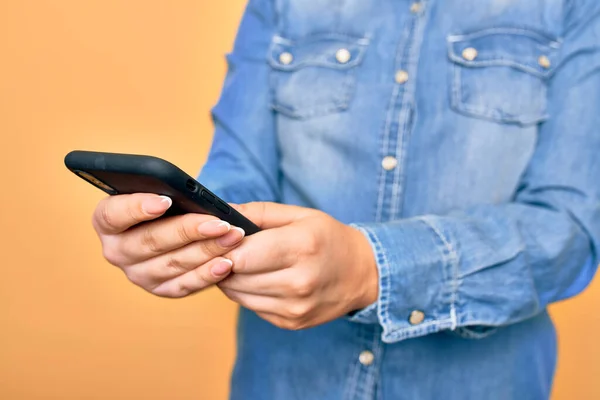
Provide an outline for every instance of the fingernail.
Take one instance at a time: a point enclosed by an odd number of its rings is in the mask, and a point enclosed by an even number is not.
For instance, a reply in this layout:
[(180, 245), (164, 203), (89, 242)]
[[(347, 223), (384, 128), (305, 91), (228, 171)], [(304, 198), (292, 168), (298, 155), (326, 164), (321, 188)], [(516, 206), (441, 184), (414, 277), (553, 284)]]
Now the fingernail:
[(233, 263), (231, 260), (227, 259), (222, 259), (214, 265), (211, 269), (211, 273), (216, 276), (221, 276), (225, 275), (231, 271)]
[(198, 227), (199, 232), (204, 235), (215, 235), (224, 234), (228, 232), (231, 228), (231, 226), (228, 222), (220, 220), (213, 220), (201, 223)]
[(230, 231), (225, 235), (217, 239), (217, 244), (222, 247), (230, 247), (236, 244), (244, 238), (245, 234), (244, 230), (238, 227), (232, 227)]
[(169, 197), (165, 196), (160, 196), (154, 197), (149, 198), (142, 203), (142, 208), (144, 212), (151, 215), (155, 215), (164, 213), (167, 209), (171, 207), (173, 201)]

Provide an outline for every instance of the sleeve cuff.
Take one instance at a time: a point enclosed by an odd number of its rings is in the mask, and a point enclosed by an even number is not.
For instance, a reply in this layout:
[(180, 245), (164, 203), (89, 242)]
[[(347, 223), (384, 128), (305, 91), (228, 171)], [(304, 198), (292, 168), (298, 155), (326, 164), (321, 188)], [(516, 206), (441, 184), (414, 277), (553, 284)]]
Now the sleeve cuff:
[(457, 315), (456, 310), (458, 287), (458, 254), (434, 223), (426, 218), (415, 218), (383, 224), (351, 224), (368, 238), (375, 255), (379, 274), (379, 294), (377, 302), (349, 317), (350, 321), (361, 323), (378, 323), (383, 327), (382, 340), (389, 343), (420, 336), (448, 329), (455, 330), (457, 326)]

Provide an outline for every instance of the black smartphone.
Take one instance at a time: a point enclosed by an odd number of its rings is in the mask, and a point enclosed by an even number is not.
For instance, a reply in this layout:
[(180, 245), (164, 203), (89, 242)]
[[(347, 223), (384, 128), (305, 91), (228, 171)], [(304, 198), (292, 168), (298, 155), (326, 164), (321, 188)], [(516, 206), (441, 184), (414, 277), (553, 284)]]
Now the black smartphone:
[(212, 215), (244, 230), (248, 236), (261, 230), (257, 226), (175, 165), (165, 160), (153, 156), (83, 151), (73, 151), (66, 155), (64, 162), (67, 168), (80, 177), (98, 188), (111, 195), (141, 193), (151, 193), (168, 196), (172, 199), (173, 204), (163, 217), (191, 213), (199, 213)]

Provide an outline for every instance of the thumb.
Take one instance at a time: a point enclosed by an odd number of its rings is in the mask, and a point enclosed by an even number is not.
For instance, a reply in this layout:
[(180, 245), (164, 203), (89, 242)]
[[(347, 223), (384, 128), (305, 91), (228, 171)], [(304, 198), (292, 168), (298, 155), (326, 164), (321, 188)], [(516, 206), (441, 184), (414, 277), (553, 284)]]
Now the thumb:
[(235, 209), (262, 229), (267, 229), (279, 227), (290, 224), (297, 220), (306, 216), (310, 213), (311, 209), (297, 206), (287, 205), (270, 202), (253, 202), (242, 204), (229, 204)]

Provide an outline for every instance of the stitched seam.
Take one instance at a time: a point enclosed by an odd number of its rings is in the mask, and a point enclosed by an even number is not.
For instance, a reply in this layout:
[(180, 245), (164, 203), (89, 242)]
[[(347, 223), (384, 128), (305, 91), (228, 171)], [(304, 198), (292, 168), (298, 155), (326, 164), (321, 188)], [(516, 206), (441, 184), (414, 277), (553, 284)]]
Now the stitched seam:
[(356, 390), (358, 379), (360, 372), (360, 365), (359, 360), (352, 362), (351, 366), (352, 370), (349, 381), (349, 385), (347, 384), (343, 398), (347, 400), (351, 400), (355, 398)]
[[(453, 81), (451, 91), (451, 105), (455, 110), (474, 117), (482, 117), (496, 122), (513, 123), (525, 126), (541, 122), (547, 119), (550, 116), (546, 113), (538, 115), (529, 114), (516, 117), (507, 117), (503, 115), (497, 110), (481, 107), (472, 106), (462, 100), (462, 81), (461, 77), (463, 68), (454, 63), (450, 65), (453, 72)], [(545, 98), (547, 91), (547, 85), (542, 82), (542, 94)]]
[(324, 115), (347, 109), (347, 104), (335, 104), (335, 101), (333, 105), (321, 105), (317, 107), (305, 108), (301, 110), (294, 108), (288, 107), (284, 105), (275, 103), (271, 103), (271, 108), (276, 111), (288, 116), (301, 119)]
[[(389, 130), (394, 111), (394, 106), (400, 90), (400, 86), (396, 84), (393, 89), (384, 126), (383, 139), (380, 149), (383, 158), (389, 154)], [(382, 222), (383, 205), (386, 189), (385, 191), (388, 171), (380, 167), (380, 173), (377, 208), (376, 213), (376, 222)]]
[(520, 117), (507, 117), (502, 115), (499, 111), (489, 108), (477, 107), (471, 106), (463, 102), (458, 102), (455, 106), (456, 109), (474, 117), (483, 117), (484, 119), (488, 119), (499, 122), (518, 124), (524, 126), (531, 125), (546, 120), (549, 116), (547, 113), (541, 114), (539, 116), (531, 114), (524, 115)]
[[(318, 60), (303, 60), (299, 62), (288, 65), (281, 65), (275, 58), (274, 52), (276, 53), (275, 49), (270, 50), (268, 60), (269, 65), (274, 69), (287, 72), (294, 71), (302, 68), (311, 67), (329, 68), (335, 70), (347, 70), (356, 67), (361, 64), (366, 51), (366, 47), (359, 47), (355, 57), (347, 63), (341, 64), (336, 61)], [(349, 50), (353, 50), (351, 47)]]
[(464, 41), (478, 38), (490, 35), (499, 34), (510, 34), (526, 36), (532, 38), (550, 46), (559, 46), (562, 42), (562, 38), (552, 37), (546, 34), (533, 29), (512, 27), (506, 27), (504, 28), (491, 28), (479, 30), (474, 32), (452, 35), (448, 35), (448, 40), (454, 42)]
[[(270, 74), (274, 77), (270, 80), (272, 94), (270, 107), (274, 110), (280, 112), (285, 115), (296, 118), (306, 118), (328, 114), (347, 109), (354, 94), (355, 83), (354, 67), (358, 66), (362, 61), (366, 50), (366, 45), (370, 41), (369, 36), (365, 37), (353, 62), (344, 65), (340, 64), (328, 63), (323, 61), (301, 62), (295, 65), (288, 67), (284, 67), (278, 64), (274, 59), (275, 46), (280, 43), (289, 41), (281, 36), (275, 35), (272, 39), (269, 51), (268, 61), (273, 69)], [(331, 93), (331, 105), (324, 102), (300, 109), (285, 104), (278, 100), (277, 95), (277, 90), (279, 83), (275, 75), (297, 70), (304, 67), (322, 67), (345, 72), (342, 83), (342, 88), (338, 91)]]
[(378, 315), (380, 319), (380, 322), (385, 331), (392, 330), (388, 326), (390, 323), (389, 310), (389, 306), (388, 302), (390, 297), (391, 289), (391, 279), (389, 261), (386, 253), (379, 239), (371, 229), (364, 227), (363, 228), (368, 234), (376, 250), (378, 262), (381, 261), (381, 263), (379, 271), (381, 275), (379, 278), (379, 282), (380, 292), (378, 302)]
[(541, 72), (538, 68), (506, 58), (499, 57), (483, 61), (467, 61), (455, 54), (452, 50), (449, 55), (450, 59), (458, 64), (470, 67), (478, 68), (478, 67), (501, 66), (513, 67), (514, 68), (544, 79), (548, 78), (551, 74), (552, 70), (544, 70), (547, 72)]
[(401, 189), (400, 184), (400, 175), (405, 163), (403, 151), (404, 145), (406, 138), (406, 121), (410, 112), (411, 107), (406, 104), (411, 99), (410, 92), (413, 85), (412, 81), (417, 77), (412, 74), (416, 72), (412, 64), (412, 49), (414, 48), (417, 20), (413, 19), (408, 36), (409, 40), (404, 51), (408, 73), (410, 78), (404, 85), (400, 103), (400, 108), (398, 118), (398, 127), (395, 154), (398, 164), (393, 172), (393, 176), (391, 192), (390, 219), (393, 220), (397, 218), (398, 206)]
[(451, 330), (457, 329), (457, 314), (456, 305), (458, 300), (459, 280), (459, 273), (458, 269), (459, 263), (459, 257), (458, 253), (455, 249), (442, 233), (440, 229), (437, 228), (434, 221), (426, 217), (424, 217), (419, 219), (430, 228), (438, 237), (442, 242), (448, 252), (449, 256), (448, 264), (450, 264), (451, 270), (451, 280), (450, 284), (451, 288), (450, 309), (450, 319), (452, 323)]
[(460, 107), (462, 98), (462, 88), (461, 73), (460, 68), (455, 65), (451, 65), (454, 73), (453, 81), (454, 85), (453, 90), (453, 104), (458, 108)]
[(372, 364), (370, 369), (367, 370), (367, 381), (366, 386), (367, 388), (366, 393), (369, 399), (373, 398), (374, 391), (376, 383), (375, 382), (376, 377), (378, 374), (380, 362), (381, 354), (381, 348), (380, 343), (376, 334), (372, 334), (372, 349), (376, 362)]
[(359, 45), (368, 45), (370, 42), (370, 35), (360, 36), (362, 37), (335, 32), (330, 32), (328, 33), (311, 34), (303, 36), (299, 39), (293, 40), (277, 34), (273, 35), (273, 41), (279, 44), (290, 46), (298, 46), (312, 43), (324, 40), (332, 40), (347, 41), (355, 43)]
[(445, 319), (437, 320), (423, 323), (416, 327), (408, 327), (404, 329), (399, 329), (389, 333), (384, 337), (384, 342), (392, 342), (410, 338), (424, 335), (446, 329), (450, 329), (453, 325), (453, 321), (449, 318)]
[[(414, 127), (416, 116), (416, 108), (415, 103), (416, 89), (416, 85), (418, 74), (418, 68), (421, 46), (424, 39), (424, 31), (428, 21), (429, 12), (423, 11), (421, 16), (413, 19), (413, 23), (409, 34), (413, 39), (409, 43), (407, 48), (409, 71), (411, 78), (405, 85), (401, 104), (400, 123), (401, 127), (399, 130), (400, 136), (397, 142), (397, 152), (399, 159), (398, 166), (394, 172), (394, 181), (392, 189), (391, 219), (398, 218), (404, 204), (404, 197), (405, 191), (403, 187), (405, 175), (405, 169), (408, 143), (412, 132), (412, 126), (408, 126), (409, 120)], [(427, 10), (427, 1), (423, 0), (424, 10)], [(413, 119), (409, 118), (413, 112)]]

